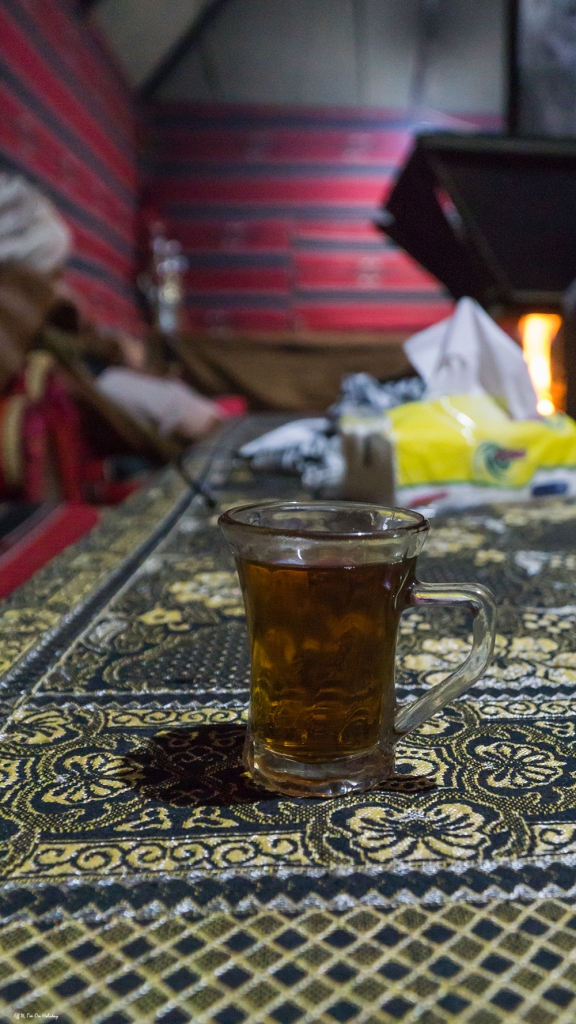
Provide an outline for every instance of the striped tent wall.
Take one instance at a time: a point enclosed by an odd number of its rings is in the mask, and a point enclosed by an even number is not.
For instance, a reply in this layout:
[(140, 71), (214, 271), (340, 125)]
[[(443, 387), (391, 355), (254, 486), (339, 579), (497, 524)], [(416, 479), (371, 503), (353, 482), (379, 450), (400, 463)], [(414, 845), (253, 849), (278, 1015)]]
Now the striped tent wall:
[(139, 187), (136, 156), (136, 125), (131, 94), (94, 29), (81, 19), (74, 0), (0, 0), (0, 169), (21, 172), (50, 197), (72, 230), (74, 247), (67, 278), (82, 298), (84, 313), (99, 324), (137, 332), (141, 325), (134, 287), (136, 219)]
[[(174, 102), (156, 105), (149, 117), (147, 165), (148, 183), (146, 206), (150, 216), (159, 215), (167, 221), (170, 231), (182, 242), (189, 261), (187, 301), (190, 326), (195, 329), (342, 331), (414, 331), (437, 321), (449, 312), (452, 305), (440, 285), (375, 227), (374, 221), (410, 148), (415, 130), (423, 126), (393, 111), (192, 105)], [(432, 126), (474, 127), (457, 119), (437, 114), (426, 122)]]

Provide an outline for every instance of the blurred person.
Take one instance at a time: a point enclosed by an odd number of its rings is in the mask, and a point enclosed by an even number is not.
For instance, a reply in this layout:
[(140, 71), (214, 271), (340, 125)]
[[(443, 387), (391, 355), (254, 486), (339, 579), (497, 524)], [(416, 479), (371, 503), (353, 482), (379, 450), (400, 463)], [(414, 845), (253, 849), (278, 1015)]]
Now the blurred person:
[(181, 381), (163, 379), (146, 372), (146, 345), (139, 339), (103, 331), (83, 323), (72, 291), (61, 277), (71, 250), (71, 235), (65, 223), (48, 199), (21, 176), (0, 172), (0, 388), (5, 387), (11, 377), (23, 370), (27, 352), (44, 325), (57, 327), (77, 337), (79, 353), (91, 371), (98, 391), (140, 423), (153, 425), (163, 437), (172, 433), (188, 440), (194, 440), (208, 433), (225, 417), (217, 404), (203, 397)]
[(0, 392), (4, 391), (13, 377), (24, 369), (26, 355), (54, 300), (51, 284), (52, 276), (60, 272), (69, 254), (71, 238), (68, 228), (49, 202), (20, 176), (0, 172)]

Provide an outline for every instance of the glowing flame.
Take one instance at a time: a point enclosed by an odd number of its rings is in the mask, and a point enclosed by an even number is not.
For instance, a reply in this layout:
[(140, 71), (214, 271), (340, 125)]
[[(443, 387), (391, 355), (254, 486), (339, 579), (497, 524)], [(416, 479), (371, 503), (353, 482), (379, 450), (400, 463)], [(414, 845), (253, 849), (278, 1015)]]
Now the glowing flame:
[(537, 410), (541, 415), (546, 416), (553, 414), (555, 410), (551, 392), (552, 388), (551, 361), (550, 355), (552, 342), (561, 325), (561, 317), (555, 314), (530, 314), (521, 318), (519, 326), (522, 342), (523, 353), (537, 397)]

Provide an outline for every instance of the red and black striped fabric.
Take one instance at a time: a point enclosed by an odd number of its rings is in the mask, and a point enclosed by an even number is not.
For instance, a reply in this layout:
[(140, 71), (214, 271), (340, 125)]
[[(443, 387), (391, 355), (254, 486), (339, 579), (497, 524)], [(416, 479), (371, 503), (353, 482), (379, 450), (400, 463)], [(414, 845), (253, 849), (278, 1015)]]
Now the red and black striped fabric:
[(136, 156), (136, 122), (129, 90), (94, 29), (80, 19), (76, 0), (0, 0), (0, 169), (18, 171), (33, 181), (51, 198), (73, 231), (74, 249), (68, 279), (84, 298), (86, 315), (97, 322), (131, 331), (139, 330), (139, 318), (134, 288), (136, 219), (139, 187)]
[[(188, 310), (191, 328), (339, 330), (418, 330), (446, 316), (452, 306), (440, 285), (373, 226), (381, 204), (409, 150), (415, 130), (424, 127), (393, 111), (194, 105), (167, 103), (155, 106), (150, 117), (147, 207), (149, 216), (163, 216), (174, 236), (181, 240), (190, 263), (187, 284)], [(437, 114), (428, 120), (430, 126), (474, 127), (478, 125)]]

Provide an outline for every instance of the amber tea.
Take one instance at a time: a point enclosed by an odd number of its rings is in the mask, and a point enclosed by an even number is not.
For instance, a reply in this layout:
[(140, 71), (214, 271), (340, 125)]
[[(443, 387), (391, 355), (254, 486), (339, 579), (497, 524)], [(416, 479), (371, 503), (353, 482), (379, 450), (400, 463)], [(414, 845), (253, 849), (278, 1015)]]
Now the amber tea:
[(253, 739), (273, 751), (304, 761), (327, 761), (363, 752), (377, 745), (383, 716), (392, 721), (395, 707), (394, 666), (398, 621), (405, 604), (401, 596), (414, 577), (416, 558), (405, 563), (352, 566), (291, 566), (249, 562), (238, 559), (238, 570), (245, 598), (252, 655), (251, 688), (251, 730)]
[[(397, 741), (463, 692), (483, 673), (492, 654), (495, 606), (491, 595), (478, 585), (426, 584), (415, 579), (415, 565), (429, 526), (418, 512), (359, 503), (335, 502), (266, 502), (229, 509), (219, 521), (235, 556), (243, 591), (251, 649), (251, 694), (244, 762), (253, 777), (267, 788), (291, 795), (328, 796), (373, 788), (393, 773)], [(405, 607), (461, 603), (473, 616), (473, 646), (468, 658), (443, 680), (414, 702), (397, 709), (394, 682), (395, 647), (399, 620)]]

